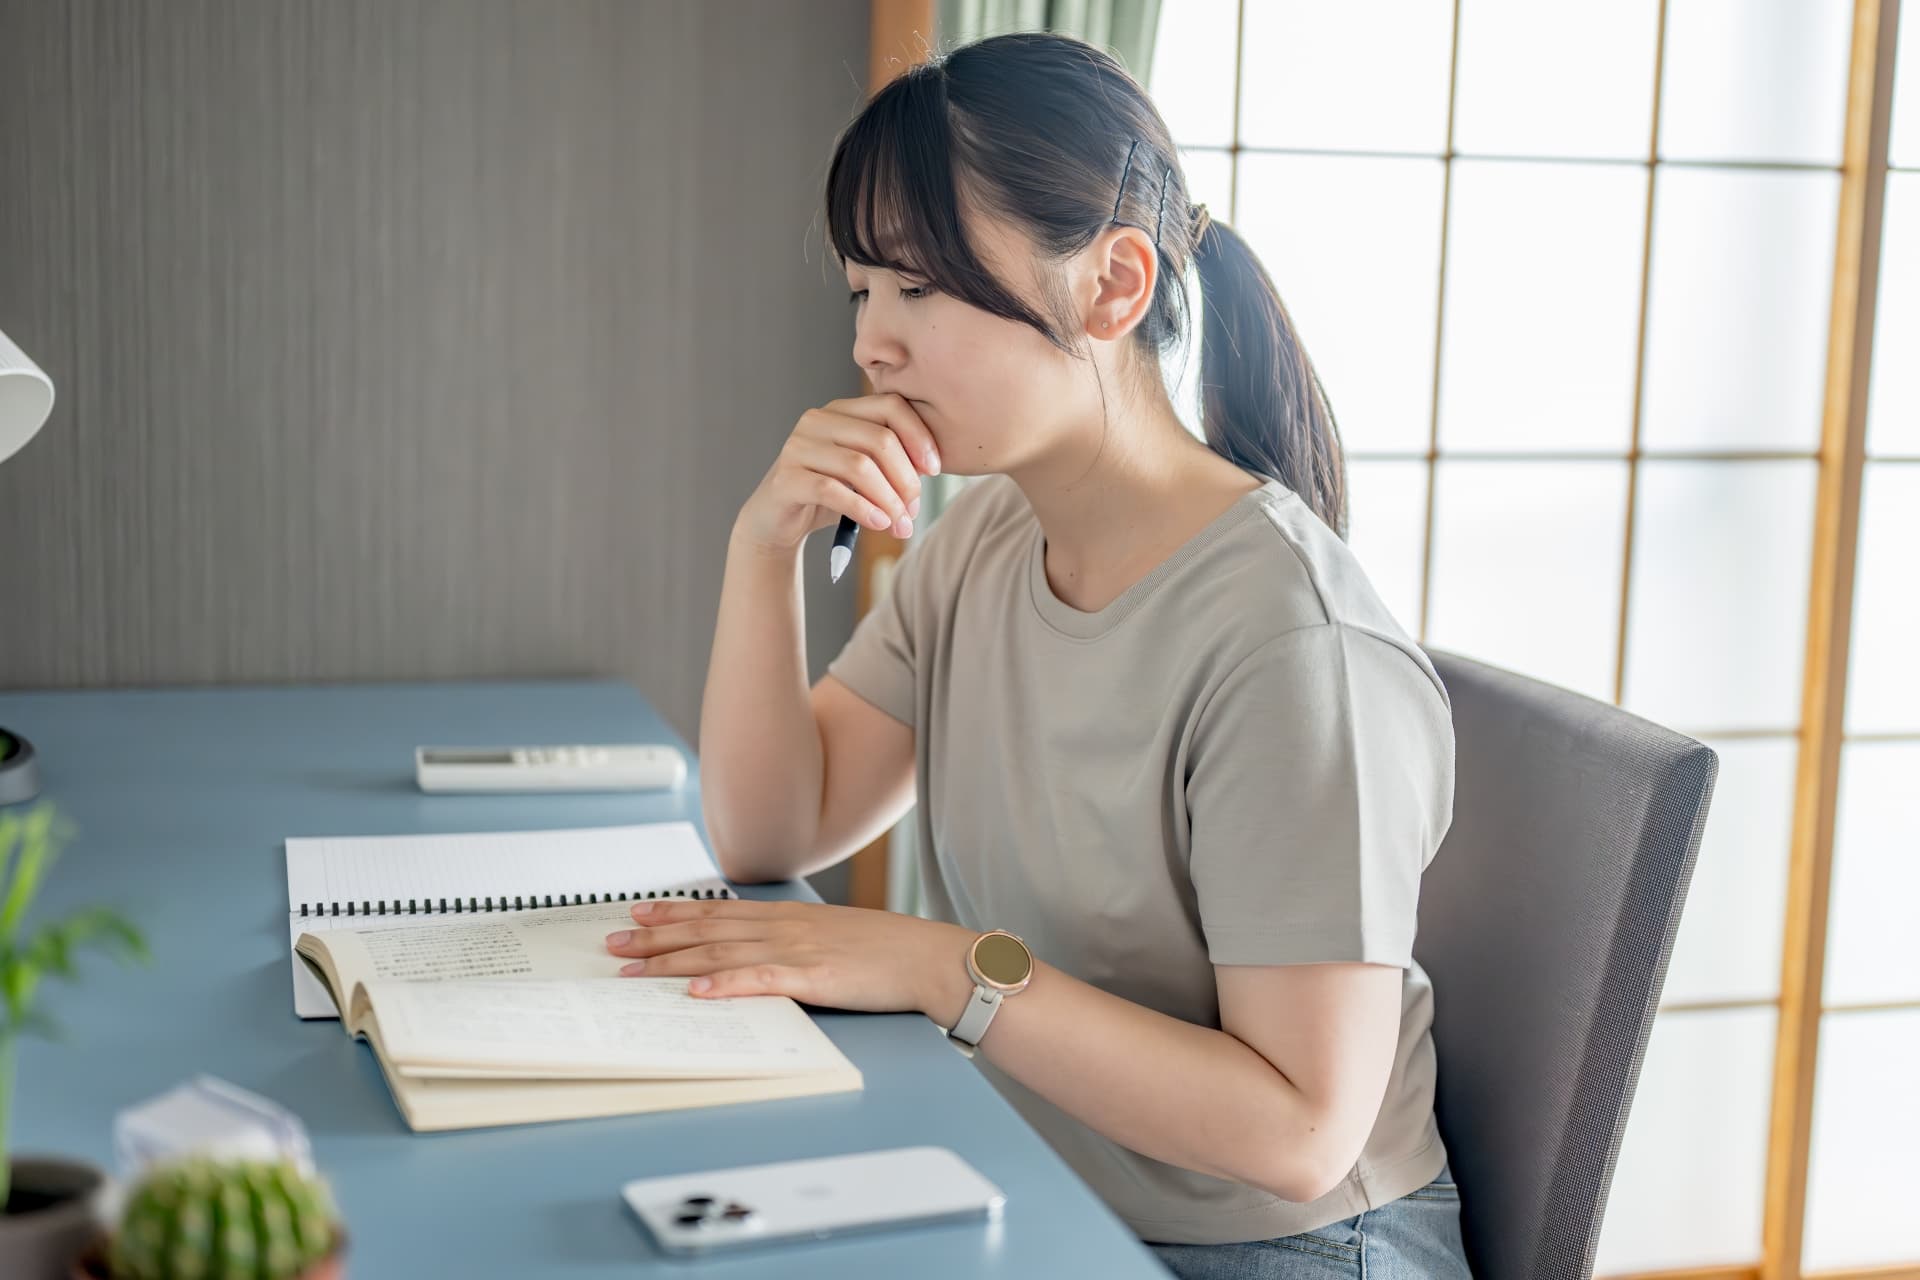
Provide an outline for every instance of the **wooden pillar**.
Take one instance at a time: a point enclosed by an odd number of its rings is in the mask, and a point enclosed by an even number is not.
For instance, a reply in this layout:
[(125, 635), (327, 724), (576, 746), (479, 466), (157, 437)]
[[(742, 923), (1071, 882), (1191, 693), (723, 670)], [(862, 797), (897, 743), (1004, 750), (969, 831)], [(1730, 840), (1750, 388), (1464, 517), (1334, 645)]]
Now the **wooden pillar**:
[(1799, 1280), (1801, 1276), (1814, 1093), (1844, 717), (1865, 447), (1868, 377), (1872, 354), (1899, 0), (1856, 0), (1830, 321), (1829, 350), (1814, 535), (1802, 708), (1766, 1186), (1762, 1280)]

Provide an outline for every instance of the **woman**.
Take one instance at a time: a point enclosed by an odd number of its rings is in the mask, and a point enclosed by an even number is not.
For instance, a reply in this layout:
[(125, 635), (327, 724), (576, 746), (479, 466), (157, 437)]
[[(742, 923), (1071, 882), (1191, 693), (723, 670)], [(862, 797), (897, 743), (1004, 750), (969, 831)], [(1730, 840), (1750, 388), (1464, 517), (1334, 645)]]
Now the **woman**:
[[(908, 72), (874, 96), (839, 139), (827, 181), (828, 230), (857, 307), (854, 355), (876, 392), (807, 411), (736, 518), (700, 723), (705, 817), (721, 868), (740, 882), (804, 876), (847, 858), (918, 804), (920, 870), (936, 920), (824, 905), (720, 901), (635, 905), (636, 928), (608, 938), (633, 973), (688, 976), (699, 995), (785, 994), (817, 1006), (922, 1012), (969, 1047), (991, 1081), (1180, 1276), (1466, 1276), (1457, 1200), (1433, 1114), (1432, 987), (1411, 954), (1419, 879), (1452, 821), (1453, 743), (1448, 695), (1425, 655), (1394, 621), (1344, 542), (1344, 470), (1334, 419), (1272, 283), (1243, 240), (1190, 202), (1167, 127), (1140, 86), (1093, 45), (1025, 32), (975, 42)], [(981, 476), (902, 558), (888, 595), (809, 690), (799, 569), (804, 538), (843, 515), (910, 539), (924, 475)], [(1186, 429), (1169, 398), (1161, 363), (1188, 330), (1187, 266), (1202, 282), (1204, 444)]]

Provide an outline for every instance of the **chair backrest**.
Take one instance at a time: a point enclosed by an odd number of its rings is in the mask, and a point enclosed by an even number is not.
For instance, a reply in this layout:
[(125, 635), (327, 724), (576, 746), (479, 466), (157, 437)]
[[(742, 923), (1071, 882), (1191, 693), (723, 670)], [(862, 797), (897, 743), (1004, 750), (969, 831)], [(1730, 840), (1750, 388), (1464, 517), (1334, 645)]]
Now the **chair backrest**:
[(1456, 745), (1456, 792), (1452, 827), (1422, 881), (1415, 955), (1434, 983), (1438, 1121), (1462, 1195), (1465, 1242), (1478, 1280), (1571, 1280), (1590, 1276), (1606, 1198), (1717, 775), (1719, 757), (1710, 747), (1611, 705), (1444, 651), (1427, 650), (1451, 699)]

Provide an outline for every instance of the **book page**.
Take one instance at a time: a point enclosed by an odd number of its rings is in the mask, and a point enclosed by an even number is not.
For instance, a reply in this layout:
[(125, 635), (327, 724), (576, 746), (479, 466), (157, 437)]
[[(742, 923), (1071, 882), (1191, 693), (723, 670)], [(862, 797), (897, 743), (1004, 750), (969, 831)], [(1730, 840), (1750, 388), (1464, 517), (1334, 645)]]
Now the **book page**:
[(615, 902), (464, 917), (437, 917), (426, 923), (404, 924), (392, 922), (347, 929), (329, 917), (329, 928), (314, 933), (332, 959), (343, 991), (379, 981), (436, 981), (450, 979), (511, 978), (563, 979), (616, 977), (628, 959), (606, 949), (605, 935), (618, 929), (636, 927), (628, 903)]
[(477, 979), (454, 982), (376, 981), (365, 986), (388, 1058), (404, 1074), (457, 1074), (460, 1067), (496, 1075), (509, 1068), (537, 1077), (723, 1078), (795, 1074), (841, 1068), (845, 1059), (793, 1000), (778, 995), (706, 1000), (687, 995), (685, 978), (641, 978), (550, 980)]
[(371, 924), (359, 917), (333, 916), (305, 917), (289, 915), (289, 947), (293, 952), (293, 979), (296, 1015), (303, 1019), (332, 1019), (340, 1016), (333, 999), (323, 982), (309, 970), (297, 952), (299, 940), (303, 934), (323, 935), (379, 927), (401, 928), (410, 927), (418, 928), (440, 923), (465, 924), (470, 918), (465, 916), (397, 917), (388, 919), (385, 924)]
[[(320, 936), (402, 929), (461, 928), (515, 914), (528, 914), (528, 909), (520, 912), (374, 917), (343, 916), (289, 917), (289, 947), (296, 950), (301, 936), (309, 933)], [(324, 983), (309, 971), (297, 953), (293, 958), (296, 1014), (303, 1019), (339, 1017), (339, 1013)], [(359, 947), (349, 943), (341, 948), (354, 974), (371, 976), (372, 970)], [(556, 913), (563, 910), (614, 913), (631, 925), (631, 918), (625, 914), (628, 904), (600, 904), (577, 908), (552, 908)], [(343, 978), (343, 989), (351, 991), (354, 978)], [(610, 922), (603, 934), (619, 926)]]

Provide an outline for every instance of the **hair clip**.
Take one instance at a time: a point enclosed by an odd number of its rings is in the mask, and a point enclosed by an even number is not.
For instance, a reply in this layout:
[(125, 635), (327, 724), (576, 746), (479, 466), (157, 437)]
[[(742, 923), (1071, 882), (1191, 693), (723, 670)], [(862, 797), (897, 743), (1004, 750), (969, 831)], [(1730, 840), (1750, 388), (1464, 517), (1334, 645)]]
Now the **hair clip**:
[(1119, 222), (1120, 207), (1125, 195), (1132, 157), (1139, 144), (1137, 137), (1133, 142), (1128, 151), (1115, 203), (1113, 215), (1110, 221)]
[(1160, 245), (1161, 233), (1168, 180), (1172, 171), (1169, 166), (1163, 173), (1159, 200), (1156, 215), (1156, 224), (1154, 236), (1154, 243), (1157, 249)]

